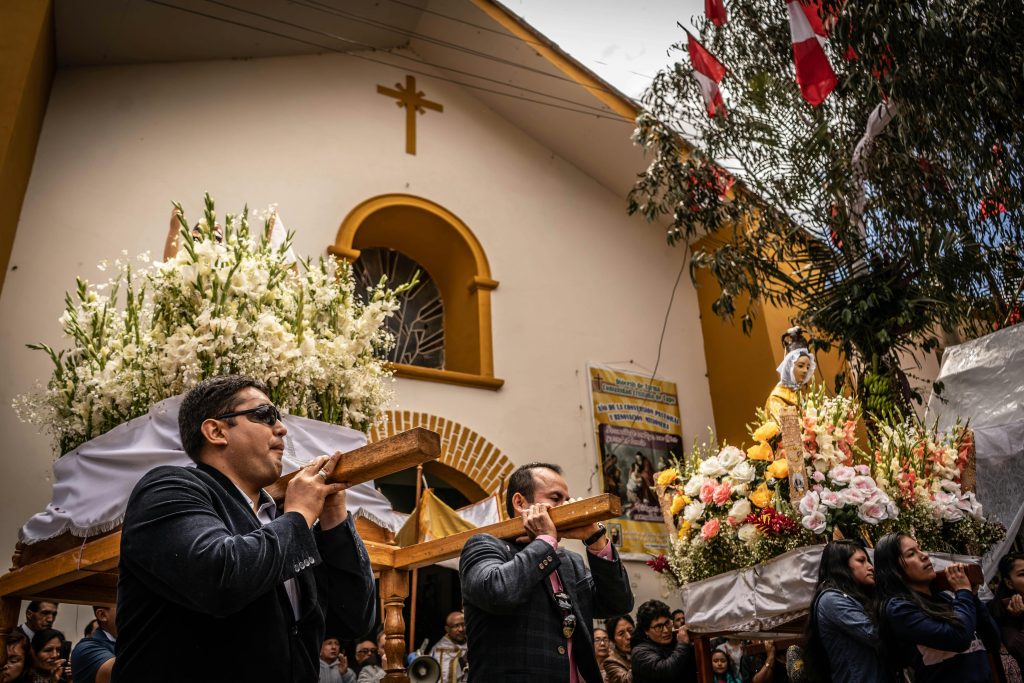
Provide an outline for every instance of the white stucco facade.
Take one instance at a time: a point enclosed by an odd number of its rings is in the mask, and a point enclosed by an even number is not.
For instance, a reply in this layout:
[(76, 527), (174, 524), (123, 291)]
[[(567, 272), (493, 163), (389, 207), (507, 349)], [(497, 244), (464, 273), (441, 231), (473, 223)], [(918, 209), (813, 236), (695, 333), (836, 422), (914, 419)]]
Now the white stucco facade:
[[(0, 388), (0, 425), (6, 438), (0, 462), (0, 556), (10, 557), (19, 525), (49, 502), (52, 453), (47, 438), (16, 418), (11, 399), (50, 377), (50, 360), (24, 345), (35, 340), (62, 347), (57, 319), (77, 275), (99, 281), (98, 262), (147, 251), (160, 256), (172, 200), (181, 200), (189, 216), (198, 217), (204, 190), (214, 195), (221, 213), (276, 203), (301, 255), (322, 255), (348, 212), (363, 200), (386, 193), (409, 193), (442, 205), (464, 221), (482, 244), (499, 287), (492, 293), (494, 368), (506, 384), (497, 391), (403, 379), (396, 380), (396, 407), (449, 417), (479, 433), (518, 463), (542, 458), (563, 464), (572, 495), (598, 494), (600, 484), (584, 375), (587, 361), (653, 369), (665, 315), (684, 253), (667, 246), (660, 230), (626, 215), (626, 201), (543, 146), (459, 86), (419, 75), (416, 85), (445, 109), (418, 117), (418, 154), (404, 153), (404, 112), (375, 88), (404, 80), (402, 68), (369, 63), (342, 54), (248, 60), (62, 69), (56, 77), (0, 303), (0, 359), (4, 380)], [(713, 424), (695, 290), (683, 275), (668, 320), (658, 374), (678, 384), (685, 443)], [(640, 600), (664, 593), (656, 576), (640, 564), (630, 568)]]

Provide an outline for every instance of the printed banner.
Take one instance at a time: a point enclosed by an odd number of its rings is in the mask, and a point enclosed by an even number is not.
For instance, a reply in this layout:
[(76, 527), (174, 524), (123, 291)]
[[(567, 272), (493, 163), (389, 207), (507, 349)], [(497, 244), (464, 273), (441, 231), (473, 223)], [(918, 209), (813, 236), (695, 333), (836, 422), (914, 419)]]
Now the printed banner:
[(592, 364), (587, 366), (594, 415), (596, 444), (603, 474), (604, 491), (618, 495), (623, 502), (622, 517), (608, 524), (612, 540), (625, 559), (646, 560), (667, 550), (668, 539), (655, 489), (654, 473), (668, 466), (670, 457), (681, 457), (683, 453), (681, 426), (676, 385), (672, 382)]

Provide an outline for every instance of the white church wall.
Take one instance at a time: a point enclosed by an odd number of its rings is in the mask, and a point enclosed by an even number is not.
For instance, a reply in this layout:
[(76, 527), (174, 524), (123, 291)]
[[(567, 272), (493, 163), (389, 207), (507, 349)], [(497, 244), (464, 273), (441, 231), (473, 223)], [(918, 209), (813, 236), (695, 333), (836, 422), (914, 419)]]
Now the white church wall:
[[(653, 369), (670, 294), (684, 254), (666, 246), (659, 230), (625, 215), (625, 201), (547, 150), (456, 85), (417, 76), (417, 87), (446, 109), (418, 117), (418, 155), (404, 153), (404, 112), (375, 88), (404, 80), (404, 70), (333, 56), (61, 70), (56, 78), (0, 304), (0, 360), (5, 380), (0, 387), (0, 425), (7, 440), (0, 461), (0, 554), (13, 551), (17, 526), (49, 501), (52, 456), (47, 438), (15, 417), (10, 400), (50, 376), (49, 360), (23, 345), (34, 340), (62, 346), (57, 323), (65, 291), (73, 288), (75, 275), (101, 280), (97, 262), (148, 251), (160, 256), (172, 200), (182, 201), (189, 216), (198, 217), (204, 189), (213, 195), (221, 212), (278, 203), (286, 226), (296, 230), (296, 252), (321, 255), (348, 211), (368, 197), (398, 191), (422, 196), (451, 210), (473, 230), (486, 251), (498, 288), (492, 295), (495, 374), (507, 382), (499, 392), (404, 379), (396, 380), (397, 407), (447, 416), (480, 433), (518, 463), (541, 458), (562, 463), (573, 495), (596, 494), (600, 487), (584, 375), (585, 362), (636, 362), (634, 369)], [(678, 383), (685, 441), (703, 435), (712, 418), (695, 291), (684, 274), (668, 322), (657, 374)], [(661, 595), (659, 583), (636, 579), (648, 598)], [(636, 564), (633, 574), (650, 571)]]

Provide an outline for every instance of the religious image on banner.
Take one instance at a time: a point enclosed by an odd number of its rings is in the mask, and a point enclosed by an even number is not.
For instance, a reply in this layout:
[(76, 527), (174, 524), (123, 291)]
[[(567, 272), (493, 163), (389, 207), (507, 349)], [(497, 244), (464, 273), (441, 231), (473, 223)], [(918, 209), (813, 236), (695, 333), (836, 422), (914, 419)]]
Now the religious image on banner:
[(646, 559), (665, 551), (668, 541), (655, 486), (654, 473), (665, 468), (671, 457), (679, 457), (683, 454), (681, 428), (676, 385), (665, 380), (592, 364), (588, 368), (589, 384), (604, 491), (618, 496), (622, 501), (622, 516), (608, 524), (613, 542), (626, 559)]

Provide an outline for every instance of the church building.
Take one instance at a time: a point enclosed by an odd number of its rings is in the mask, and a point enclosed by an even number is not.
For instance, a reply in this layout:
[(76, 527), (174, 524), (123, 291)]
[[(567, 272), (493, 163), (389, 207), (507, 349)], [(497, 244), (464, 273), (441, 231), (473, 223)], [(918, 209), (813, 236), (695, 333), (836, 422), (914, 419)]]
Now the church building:
[[(2, 47), (5, 87), (0, 90), (0, 160), (2, 164), (0, 338), (0, 427), (7, 438), (0, 466), (0, 554), (11, 555), (19, 526), (49, 502), (53, 455), (46, 436), (18, 420), (10, 403), (51, 374), (50, 360), (25, 344), (41, 341), (61, 349), (58, 317), (77, 276), (98, 280), (97, 262), (148, 252), (159, 259), (173, 200), (198, 217), (207, 191), (221, 212), (276, 205), (300, 256), (331, 254), (351, 260), (362, 282), (403, 281), (419, 270), (423, 284), (404, 304), (394, 353), (395, 397), (387, 422), (371, 432), (370, 440), (422, 425), (441, 434), (442, 456), (423, 469), (427, 485), (454, 509), (503, 492), (503, 479), (519, 464), (543, 460), (561, 465), (573, 497), (602, 494), (608, 472), (596, 440), (591, 366), (674, 382), (680, 441), (687, 446), (717, 424), (721, 437), (743, 440), (742, 427), (774, 383), (777, 332), (789, 324), (779, 311), (759, 317), (752, 341), (712, 316), (706, 302), (714, 298), (690, 283), (683, 249), (667, 245), (662, 228), (627, 214), (626, 194), (647, 162), (630, 139), (638, 106), (495, 0), (423, 0), (254, 2), (25, 0), (0, 8), (0, 26), (17, 37)], [(453, 571), (433, 567), (420, 573), (420, 595), (435, 615), (457, 606)], [(627, 564), (637, 603), (656, 597), (680, 604), (640, 556)], [(398, 511), (410, 512), (416, 476), (409, 472), (376, 482)], [(744, 377), (739, 359), (761, 369)]]

